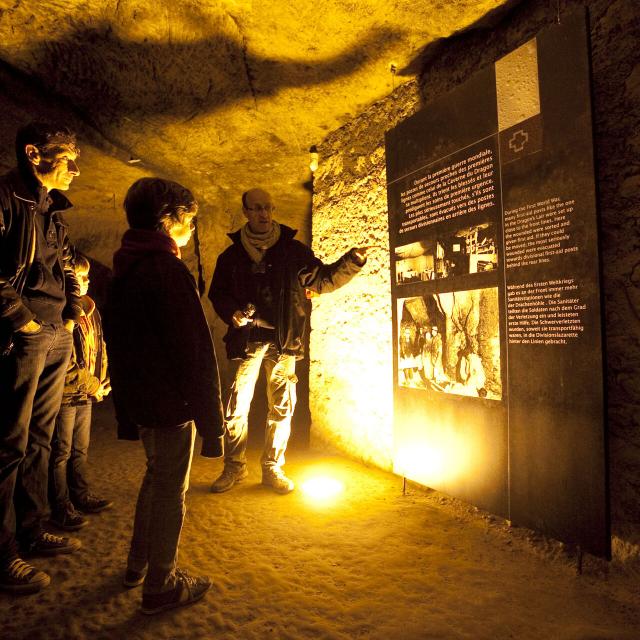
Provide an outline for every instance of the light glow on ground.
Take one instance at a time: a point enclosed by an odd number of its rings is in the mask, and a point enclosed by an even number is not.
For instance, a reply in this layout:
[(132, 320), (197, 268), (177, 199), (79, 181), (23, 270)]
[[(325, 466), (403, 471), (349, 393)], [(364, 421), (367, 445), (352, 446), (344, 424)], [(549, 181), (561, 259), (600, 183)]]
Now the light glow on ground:
[(313, 502), (322, 504), (334, 501), (344, 490), (344, 486), (342, 482), (334, 478), (327, 476), (314, 476), (304, 481), (301, 486), (301, 490), (306, 498)]

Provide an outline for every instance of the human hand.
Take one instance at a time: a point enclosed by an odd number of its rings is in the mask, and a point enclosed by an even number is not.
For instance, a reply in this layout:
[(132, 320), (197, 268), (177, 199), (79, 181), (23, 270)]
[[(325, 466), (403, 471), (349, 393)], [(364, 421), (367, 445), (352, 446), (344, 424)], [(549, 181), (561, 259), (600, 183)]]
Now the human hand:
[(108, 381), (101, 383), (101, 384), (96, 395), (96, 397), (101, 401), (104, 397), (108, 396), (111, 391), (111, 386), (109, 381)]
[(251, 321), (242, 310), (237, 310), (232, 317), (232, 321), (235, 328), (240, 328), (248, 324)]
[(373, 247), (369, 246), (365, 246), (363, 247), (355, 248), (355, 247), (351, 249), (352, 254), (362, 266), (366, 261), (368, 251)]
[(221, 457), (224, 453), (224, 440), (223, 436), (219, 436), (211, 439), (203, 439), (201, 451), (201, 456), (211, 458)]
[(27, 334), (34, 334), (40, 331), (42, 326), (41, 324), (34, 320), (30, 320), (30, 321), (18, 329), (17, 332)]

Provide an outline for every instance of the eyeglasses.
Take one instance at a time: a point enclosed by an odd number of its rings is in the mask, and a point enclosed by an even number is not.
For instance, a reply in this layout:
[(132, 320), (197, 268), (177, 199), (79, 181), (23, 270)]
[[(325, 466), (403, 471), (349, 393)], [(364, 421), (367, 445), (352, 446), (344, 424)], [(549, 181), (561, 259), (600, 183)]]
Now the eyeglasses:
[(270, 204), (264, 205), (259, 205), (259, 204), (253, 207), (245, 207), (246, 209), (250, 211), (255, 212), (263, 211), (267, 213), (271, 213), (275, 210), (275, 206)]

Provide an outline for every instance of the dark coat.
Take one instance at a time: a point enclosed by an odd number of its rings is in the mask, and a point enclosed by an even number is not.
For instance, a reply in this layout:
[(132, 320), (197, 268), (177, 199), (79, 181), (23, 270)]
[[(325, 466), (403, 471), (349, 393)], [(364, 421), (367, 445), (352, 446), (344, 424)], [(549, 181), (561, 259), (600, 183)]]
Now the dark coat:
[[(13, 332), (35, 318), (34, 314), (23, 302), (21, 296), (30, 268), (34, 261), (36, 244), (36, 232), (35, 219), (37, 204), (34, 195), (25, 182), (19, 170), (15, 169), (0, 178), (0, 342), (8, 339)], [(51, 218), (56, 230), (60, 270), (64, 273), (64, 283), (67, 302), (62, 314), (63, 318), (77, 321), (82, 312), (79, 287), (72, 264), (71, 246), (67, 234), (67, 227), (61, 212), (71, 207), (70, 201), (56, 189), (48, 193), (52, 201), (49, 209), (52, 214)]]
[[(281, 235), (277, 243), (265, 252), (264, 262), (275, 286), (275, 343), (279, 352), (294, 356), (298, 359), (304, 358), (304, 337), (307, 320), (305, 305), (305, 288), (320, 294), (333, 291), (344, 285), (363, 267), (350, 250), (331, 265), (322, 263), (307, 246), (294, 239), (296, 231), (281, 224)], [(245, 309), (252, 301), (249, 297), (254, 289), (252, 285), (252, 261), (241, 243), (239, 230), (228, 235), (234, 243), (219, 256), (208, 295), (217, 314), (229, 326), (225, 339), (228, 359), (245, 358), (247, 345), (250, 335), (250, 327), (234, 328), (231, 316), (237, 311)]]
[[(218, 368), (213, 343), (193, 278), (186, 266), (174, 255), (165, 251), (155, 251), (141, 254), (127, 264), (126, 269), (114, 277), (108, 306), (105, 315), (105, 331), (109, 356), (111, 381), (118, 412), (130, 424), (155, 428), (178, 426), (194, 419), (199, 434), (204, 438), (202, 454), (210, 456), (221, 455), (221, 437), (223, 433), (223, 419)], [(120, 437), (132, 437), (120, 432)]]

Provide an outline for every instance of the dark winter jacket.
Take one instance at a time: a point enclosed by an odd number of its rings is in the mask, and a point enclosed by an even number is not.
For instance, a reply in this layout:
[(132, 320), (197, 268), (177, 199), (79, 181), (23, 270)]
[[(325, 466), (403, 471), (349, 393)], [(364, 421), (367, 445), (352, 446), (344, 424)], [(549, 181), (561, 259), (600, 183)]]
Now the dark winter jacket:
[[(0, 178), (0, 342), (5, 342), (10, 339), (12, 333), (32, 320), (37, 319), (32, 311), (25, 305), (22, 295), (30, 270), (36, 259), (36, 236), (35, 215), (37, 215), (37, 204), (34, 193), (35, 186), (30, 189), (17, 168)], [(81, 308), (79, 288), (73, 267), (71, 249), (67, 234), (67, 228), (61, 213), (71, 207), (69, 200), (57, 190), (52, 190), (49, 194), (51, 201), (49, 210), (52, 214), (52, 222), (56, 228), (59, 267), (64, 276), (64, 287), (67, 303), (62, 314), (62, 318), (77, 321), (81, 314)]]
[(81, 298), (83, 305), (83, 314), (74, 328), (73, 337), (73, 349), (65, 379), (62, 405), (74, 405), (85, 404), (92, 401), (97, 401), (96, 394), (101, 386), (109, 382), (107, 354), (103, 336), (101, 318), (93, 300), (88, 295)]
[[(263, 262), (274, 288), (275, 321), (274, 342), (279, 351), (300, 359), (304, 357), (304, 336), (306, 328), (305, 288), (320, 293), (332, 292), (344, 285), (363, 267), (350, 250), (333, 264), (323, 264), (307, 246), (294, 239), (296, 231), (281, 224), (281, 234), (277, 243), (266, 251)], [(228, 359), (246, 358), (246, 345), (251, 339), (252, 326), (233, 327), (232, 316), (237, 311), (246, 309), (249, 303), (256, 304), (250, 297), (255, 290), (254, 282), (253, 263), (240, 241), (240, 230), (228, 235), (233, 242), (218, 258), (208, 296), (217, 314), (229, 326), (225, 339)]]
[[(213, 343), (193, 278), (188, 269), (170, 249), (159, 245), (172, 239), (154, 231), (129, 230), (125, 234), (122, 247), (114, 257), (114, 277), (105, 318), (105, 332), (109, 354), (111, 382), (119, 414), (125, 423), (154, 428), (173, 427), (194, 420), (198, 431), (204, 440), (202, 454), (209, 456), (222, 455), (223, 417), (218, 369)], [(134, 244), (147, 234), (151, 234), (148, 244), (156, 246), (144, 249), (145, 242), (138, 242), (139, 250)], [(120, 437), (131, 438), (132, 434), (119, 432)]]

